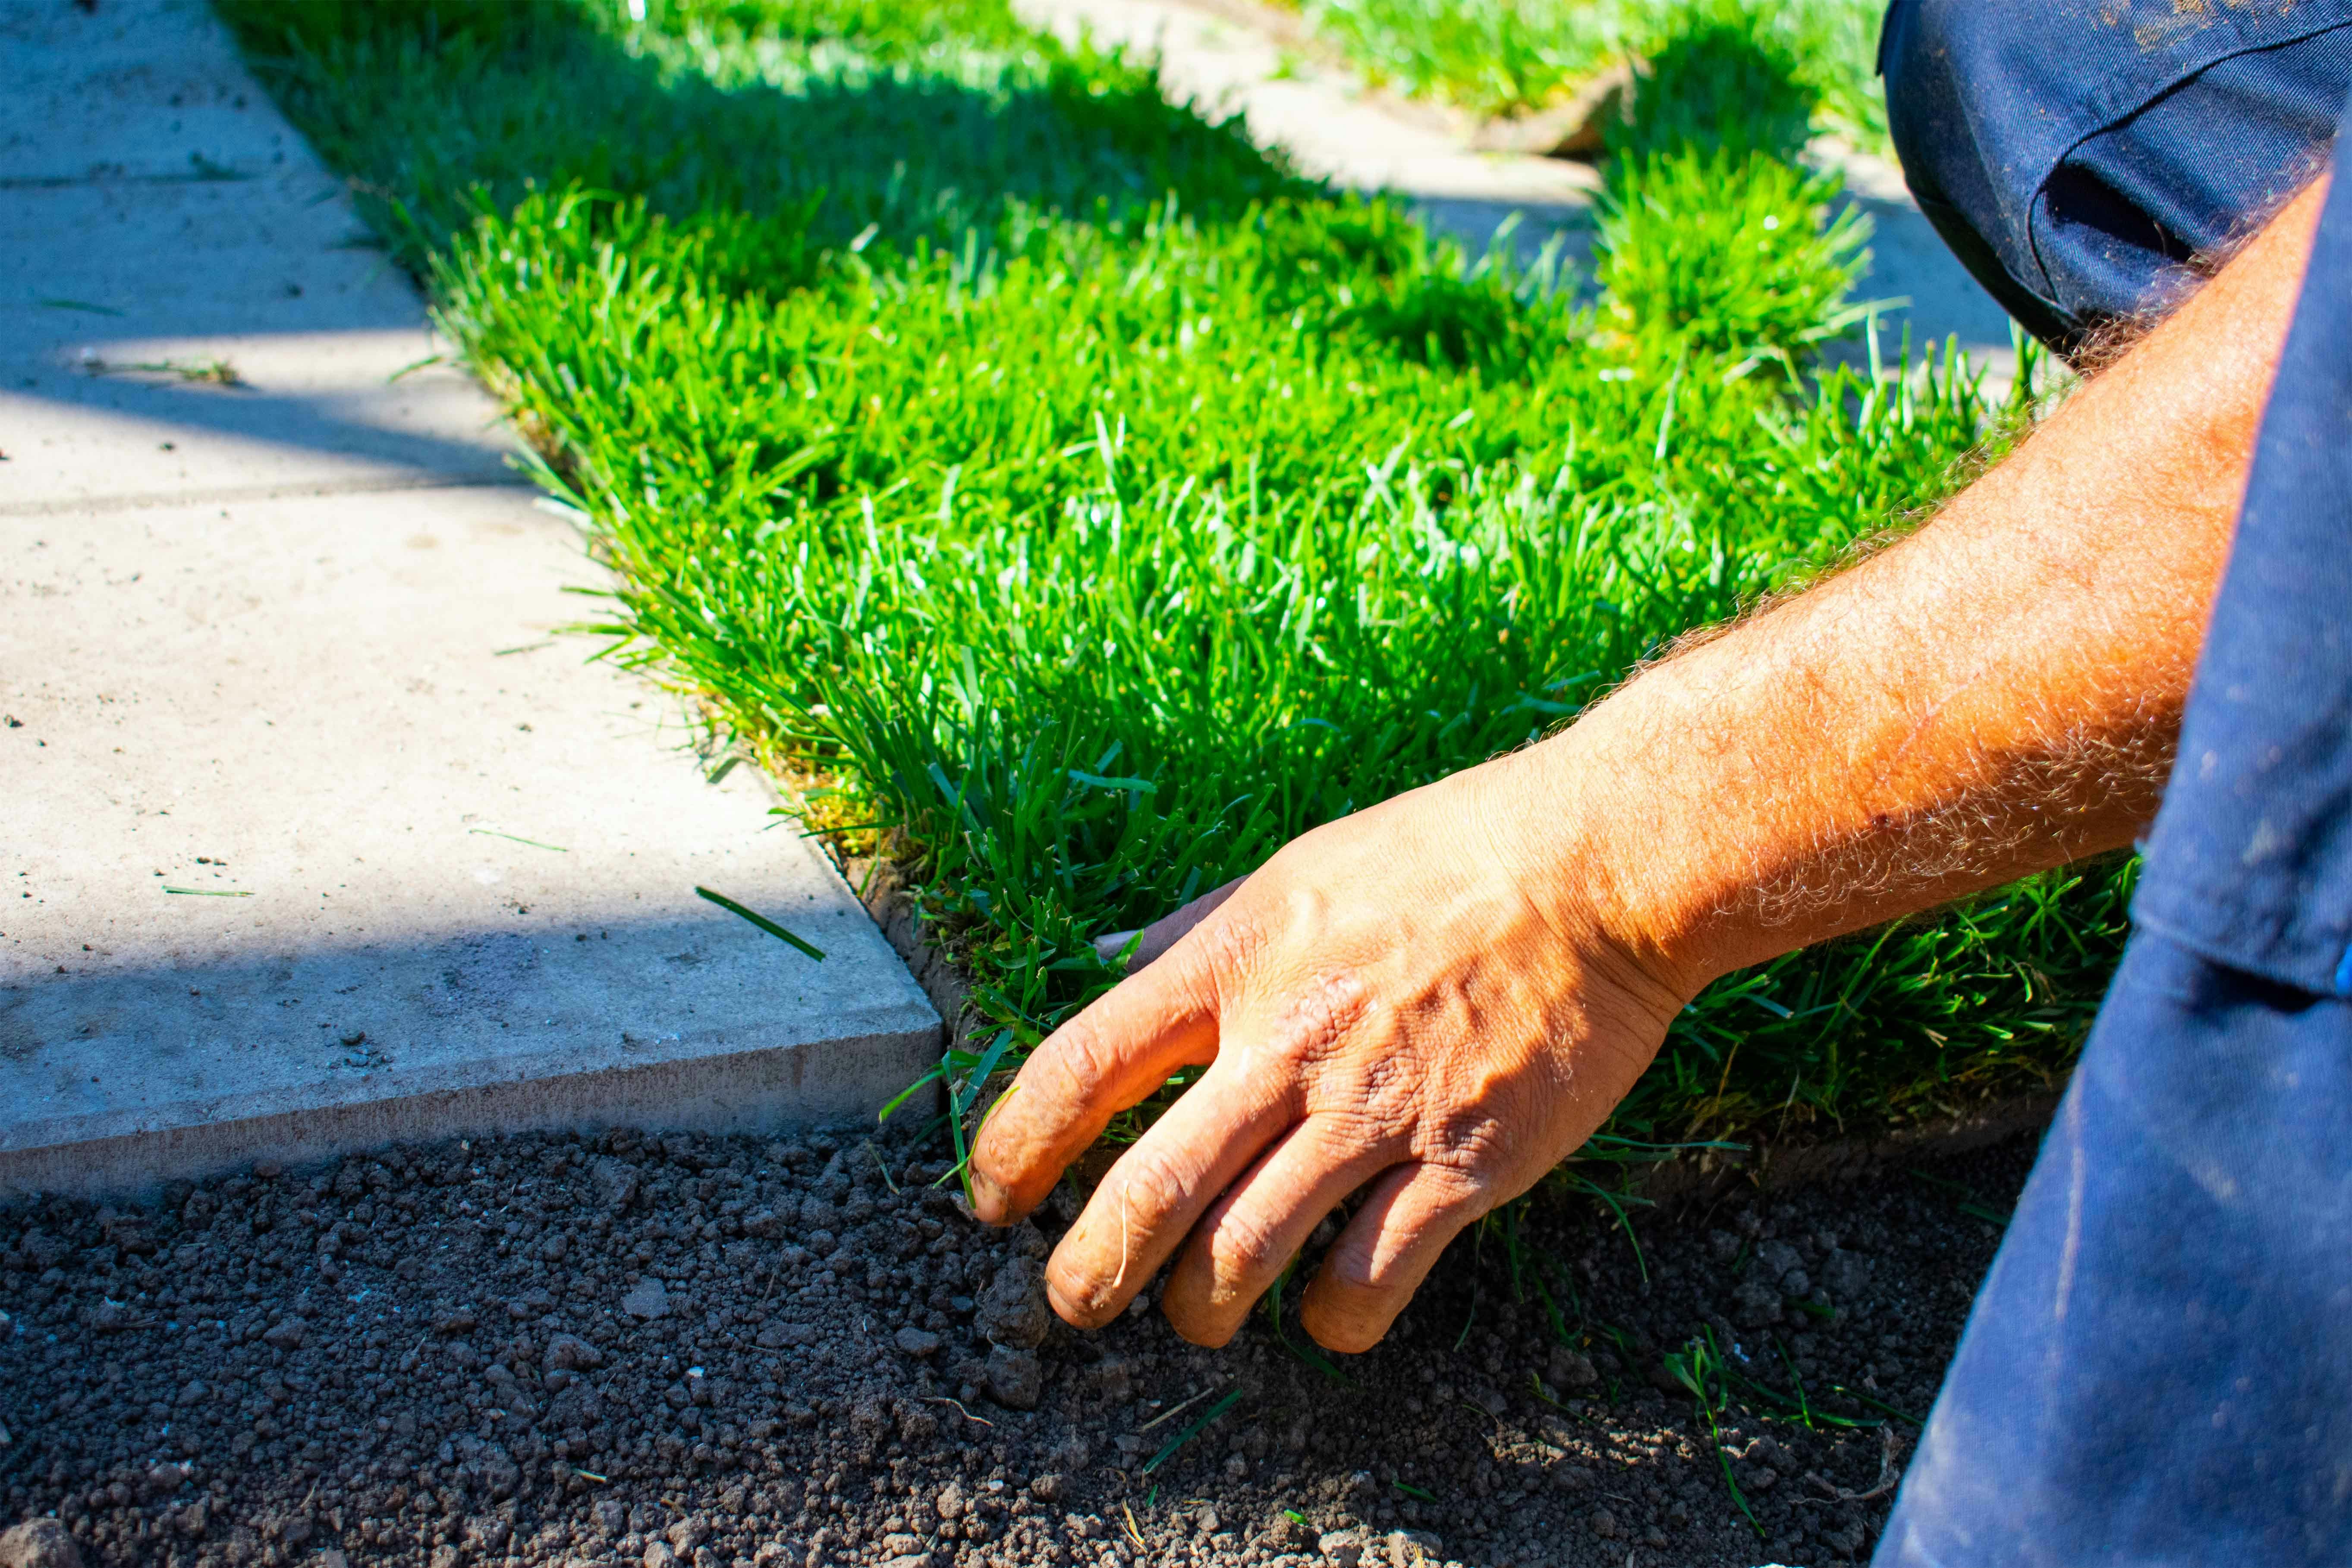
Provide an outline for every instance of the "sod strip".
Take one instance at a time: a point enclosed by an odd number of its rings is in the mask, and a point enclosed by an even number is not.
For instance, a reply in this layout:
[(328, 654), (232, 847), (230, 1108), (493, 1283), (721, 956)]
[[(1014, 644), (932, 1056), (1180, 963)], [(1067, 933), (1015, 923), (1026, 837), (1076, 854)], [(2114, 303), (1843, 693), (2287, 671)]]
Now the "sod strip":
[[(1946, 362), (1884, 378), (1816, 366), (1818, 346), (1856, 326), (1846, 295), (1866, 233), (1853, 217), (1824, 225), (1838, 184), (1790, 160), (1808, 127), (1758, 17), (1714, 13), (1662, 35), (1659, 81), (1617, 139), (1591, 278), (1439, 245), (1398, 208), (1313, 187), (1223, 127), (1167, 105), (1147, 69), (1034, 35), (982, 0), (648, 8), (537, 3), (435, 16), (373, 6), (305, 10), (229, 5), (293, 112), (432, 282), (441, 323), (538, 445), (541, 481), (616, 574), (595, 631), (708, 702), (750, 752), (818, 774), (810, 824), (906, 863), (923, 924), (955, 952), (1007, 1066), (1118, 976), (1090, 945), (1252, 868), (1296, 834), (1544, 735), (1684, 630), (1729, 616), (1946, 494), (1963, 458), (2015, 428)], [(1611, 1127), (1636, 1140), (1906, 1121), (2054, 1079), (2069, 1062), (2121, 945), (2131, 868), (2120, 862), (2039, 878), (1949, 911), (1726, 977), (1690, 1005)], [(1112, 1127), (1131, 1138), (1157, 1100)]]

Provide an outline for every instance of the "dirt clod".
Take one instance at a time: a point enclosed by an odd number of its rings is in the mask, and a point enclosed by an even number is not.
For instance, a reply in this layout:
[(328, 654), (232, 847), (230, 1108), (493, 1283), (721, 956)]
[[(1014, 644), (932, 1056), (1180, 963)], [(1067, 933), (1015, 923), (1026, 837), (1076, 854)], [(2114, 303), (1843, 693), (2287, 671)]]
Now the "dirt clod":
[(991, 1397), (999, 1404), (1014, 1410), (1035, 1410), (1043, 1394), (1044, 1368), (1037, 1355), (1032, 1351), (1002, 1344), (992, 1346), (985, 1366), (986, 1387)]
[(1363, 1542), (1360, 1531), (1349, 1529), (1327, 1532), (1318, 1538), (1317, 1546), (1324, 1560), (1335, 1568), (1357, 1568), (1363, 1556)]
[(54, 1519), (32, 1519), (0, 1532), (0, 1568), (80, 1568), (81, 1557), (75, 1540), (65, 1525)]
[(1025, 1252), (1000, 1267), (979, 1301), (975, 1325), (982, 1336), (996, 1345), (1022, 1350), (1033, 1349), (1044, 1341), (1054, 1319), (1045, 1296), (1042, 1266)]

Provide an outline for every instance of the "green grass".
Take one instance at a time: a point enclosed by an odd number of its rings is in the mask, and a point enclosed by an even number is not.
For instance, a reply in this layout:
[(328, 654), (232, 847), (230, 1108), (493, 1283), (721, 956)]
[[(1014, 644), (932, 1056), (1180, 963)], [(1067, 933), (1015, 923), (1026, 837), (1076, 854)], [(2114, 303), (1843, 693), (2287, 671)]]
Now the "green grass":
[[(1331, 195), (1162, 99), (1144, 67), (1033, 36), (984, 0), (662, 5), (638, 24), (614, 4), (232, 0), (226, 5), (288, 107), (433, 289), (443, 323), (535, 441), (545, 487), (574, 512), (615, 583), (601, 623), (613, 652), (686, 690), (763, 762), (806, 784), (810, 820), (903, 860), (928, 922), (961, 956), (997, 1047), (950, 1073), (985, 1079), (1115, 980), (1089, 944), (1255, 866), (1294, 834), (1548, 732), (1671, 637), (1802, 576), (1944, 491), (1998, 416), (1949, 365), (1888, 379), (1808, 369), (1815, 347), (1845, 327), (1862, 229), (1824, 223), (1836, 184), (1788, 161), (1804, 125), (1783, 50), (1717, 22), (1661, 41), (1640, 121), (1622, 130), (1591, 278), (1460, 255), (1389, 205)], [(1897, 1121), (2047, 1079), (2069, 1061), (2121, 942), (2127, 868), (2045, 877), (1946, 913), (1731, 976), (1695, 1002), (1612, 1127), (1620, 1137), (1682, 1138), (1729, 1128)]]
[(1802, 92), (1808, 115), (1874, 149), (1885, 143), (1885, 101), (1874, 71), (1883, 0), (1276, 0), (1303, 12), (1308, 23), (1370, 79), (1412, 96), (1440, 100), (1486, 116), (1520, 116), (1563, 99), (1583, 81), (1627, 61), (1649, 59), (1699, 21), (1724, 20), (1788, 61), (1790, 79)]

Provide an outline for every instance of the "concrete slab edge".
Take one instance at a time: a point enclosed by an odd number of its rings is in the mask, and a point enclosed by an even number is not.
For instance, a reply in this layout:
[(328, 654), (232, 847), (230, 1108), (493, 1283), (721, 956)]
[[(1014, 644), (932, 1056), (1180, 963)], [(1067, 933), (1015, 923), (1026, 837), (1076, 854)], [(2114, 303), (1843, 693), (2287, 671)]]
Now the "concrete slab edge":
[(865, 858), (841, 863), (842, 872), (888, 942), (907, 966), (943, 1022), (943, 1048), (961, 1048), (969, 1037), (986, 1023), (970, 1007), (970, 982), (950, 956), (925, 937), (904, 868), (887, 859)]
[[(772, 1047), (415, 1093), (395, 1098), (173, 1127), (0, 1152), (0, 1207), (45, 1195), (92, 1197), (149, 1192), (169, 1179), (201, 1179), (269, 1160), (297, 1169), (395, 1143), (539, 1131), (595, 1132), (620, 1125), (656, 1131), (751, 1133), (870, 1118), (875, 1112), (871, 1089), (878, 1073), (911, 1082), (936, 1059), (937, 1029), (920, 1028), (824, 1044), (824, 1061), (813, 1061), (805, 1047)], [(892, 1124), (918, 1125), (934, 1112), (929, 1101), (915, 1096), (892, 1119)]]

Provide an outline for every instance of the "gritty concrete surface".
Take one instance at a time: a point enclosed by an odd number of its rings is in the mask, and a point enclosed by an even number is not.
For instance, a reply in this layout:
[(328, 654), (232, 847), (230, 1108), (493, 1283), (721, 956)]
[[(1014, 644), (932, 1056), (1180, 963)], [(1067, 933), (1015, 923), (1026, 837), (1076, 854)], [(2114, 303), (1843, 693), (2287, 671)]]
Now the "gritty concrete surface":
[[(0, 123), (0, 1190), (100, 1191), (270, 1156), (293, 1161), (457, 1131), (632, 1125), (734, 1131), (871, 1113), (929, 1064), (939, 1017), (828, 863), (780, 820), (751, 768), (707, 784), (677, 704), (555, 631), (593, 606), (563, 592), (600, 581), (568, 521), (535, 508), (486, 396), (445, 366), (390, 378), (434, 352), (418, 300), (357, 229), (338, 189), (238, 65), (214, 19), (192, 0), (0, 0), (0, 38), (15, 77)], [(814, 962), (695, 894), (698, 883), (767, 912), (826, 952)], [(186, 374), (225, 362), (228, 383)]]
[[(1260, 144), (1284, 148), (1302, 170), (1351, 189), (1389, 192), (1411, 198), (1428, 222), (1482, 249), (1507, 217), (1518, 216), (1516, 245), (1524, 258), (1557, 237), (1572, 261), (1589, 256), (1597, 171), (1579, 161), (1474, 150), (1475, 128), (1465, 119), (1374, 93), (1321, 52), (1285, 44), (1283, 17), (1255, 19), (1247, 0), (1015, 0), (1015, 8), (1034, 25), (1156, 56), (1171, 95), (1213, 114), (1240, 113)], [(1998, 395), (2011, 384), (2017, 367), (2006, 314), (1956, 260), (1908, 195), (1898, 169), (1883, 160), (1827, 142), (1817, 150), (1845, 172), (1850, 195), (1873, 221), (1872, 266), (1857, 285), (1856, 300), (1887, 302), (1878, 321), (1883, 358), (1892, 363), (1908, 333), (1916, 359), (1952, 338)]]
[[(486, 423), (492, 412), (477, 387), (455, 368), (435, 365), (393, 383), (391, 376), (433, 352), (426, 332), (415, 321), (404, 327), (215, 337), (130, 340), (83, 336), (18, 357), (5, 353), (17, 344), (0, 337), (0, 447), (9, 459), (0, 470), (0, 515), (19, 516), (106, 510), (200, 497), (226, 501), (447, 485), (515, 485), (509, 437)], [(129, 369), (142, 364), (196, 366), (228, 363), (240, 379), (231, 386), (190, 380), (173, 372)], [(96, 374), (79, 363), (84, 353), (109, 370)]]
[(10, 94), (0, 101), (0, 514), (194, 495), (234, 497), (454, 483), (512, 482), (509, 440), (477, 389), (454, 368), (431, 363), (394, 383), (391, 376), (437, 353), (415, 295), (341, 199), (341, 192), (240, 66), (222, 28), (195, 0), (109, 0), (89, 13), (62, 0), (0, 0), (0, 51), (9, 61)]

